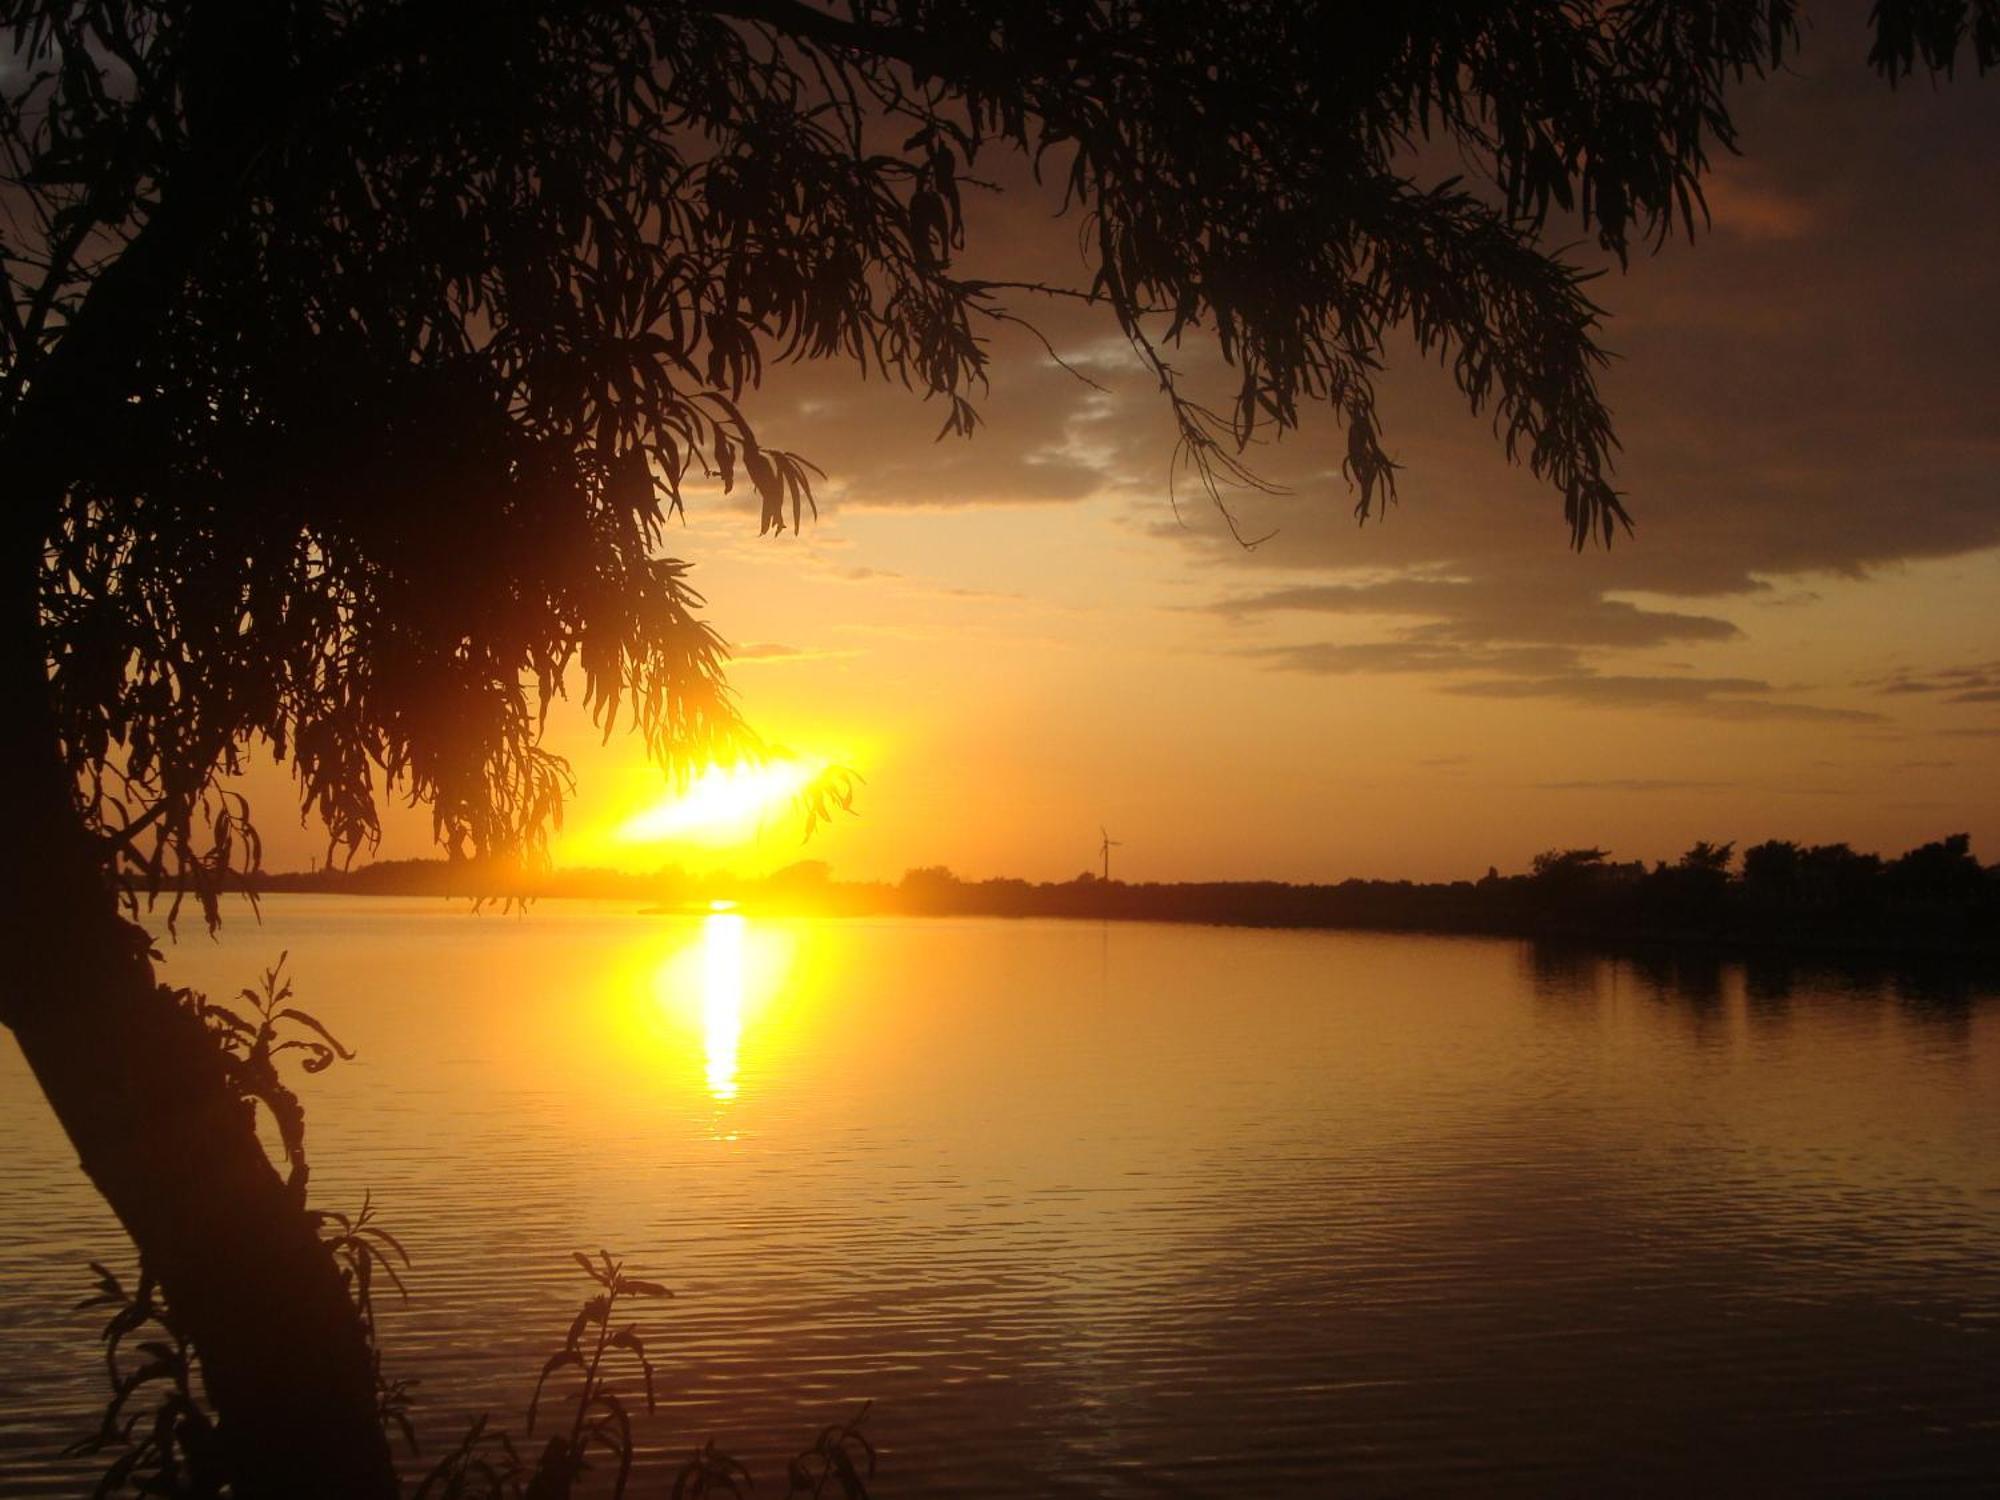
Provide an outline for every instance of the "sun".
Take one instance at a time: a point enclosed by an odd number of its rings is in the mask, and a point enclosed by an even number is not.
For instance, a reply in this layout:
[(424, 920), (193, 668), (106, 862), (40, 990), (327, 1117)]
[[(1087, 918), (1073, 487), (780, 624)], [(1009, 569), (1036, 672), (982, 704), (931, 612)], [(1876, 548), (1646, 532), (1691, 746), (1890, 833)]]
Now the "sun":
[(715, 845), (738, 844), (755, 838), (772, 814), (785, 808), (825, 769), (825, 761), (809, 757), (789, 757), (762, 762), (746, 761), (708, 767), (685, 786), (624, 821), (615, 834), (620, 843), (643, 844), (670, 840)]

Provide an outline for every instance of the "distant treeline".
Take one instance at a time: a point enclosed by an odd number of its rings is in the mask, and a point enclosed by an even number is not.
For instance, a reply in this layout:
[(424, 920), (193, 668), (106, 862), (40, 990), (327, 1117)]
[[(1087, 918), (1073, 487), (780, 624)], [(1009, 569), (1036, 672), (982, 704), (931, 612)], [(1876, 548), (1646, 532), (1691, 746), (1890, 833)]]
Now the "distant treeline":
[(963, 880), (944, 867), (913, 868), (897, 883), (836, 881), (824, 861), (803, 861), (768, 877), (692, 876), (673, 869), (645, 875), (590, 869), (531, 872), (474, 862), (388, 861), (353, 869), (259, 876), (257, 890), (481, 898), (554, 897), (626, 899), (667, 910), (698, 909), (725, 899), (745, 910), (843, 915), (1034, 916), (1287, 927), (1355, 928), (1574, 938), (1608, 943), (1671, 942), (1853, 953), (2000, 954), (2000, 866), (1983, 867), (1971, 852), (1969, 835), (1956, 834), (1891, 858), (1856, 852), (1844, 844), (1808, 846), (1772, 840), (1737, 853), (1732, 844), (1698, 843), (1673, 864), (1618, 863), (1602, 848), (1551, 850), (1536, 857), (1528, 873), (1442, 883), (1360, 880), (1321, 885), (1272, 882), (1129, 883), (1084, 873), (1069, 881)]

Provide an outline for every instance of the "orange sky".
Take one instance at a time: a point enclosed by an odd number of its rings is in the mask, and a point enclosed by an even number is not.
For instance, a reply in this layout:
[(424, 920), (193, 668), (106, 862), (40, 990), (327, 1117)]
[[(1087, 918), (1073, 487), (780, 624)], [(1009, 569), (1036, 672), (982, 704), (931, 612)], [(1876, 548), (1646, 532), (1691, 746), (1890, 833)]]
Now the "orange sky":
[[(1713, 191), (1714, 231), (1598, 282), (1618, 360), (1605, 381), (1626, 450), (1619, 475), (1639, 528), (1610, 552), (1569, 553), (1558, 500), (1506, 462), (1436, 371), (1402, 364), (1382, 383), (1390, 452), (1405, 464), (1400, 507), (1358, 530), (1338, 471), (1339, 433), (1322, 420), (1255, 459), (1291, 496), (1238, 498), (1245, 532), (1278, 531), (1254, 552), (1235, 547), (1200, 500), (1169, 507), (1164, 414), (1108, 328), (1066, 311), (1025, 308), (1101, 392), (1063, 372), (1028, 338), (997, 341), (986, 428), (971, 442), (933, 443), (936, 410), (836, 367), (777, 371), (751, 408), (772, 441), (815, 458), (832, 476), (805, 536), (761, 540), (737, 501), (693, 495), (671, 550), (694, 561), (715, 624), (740, 650), (733, 681), (766, 735), (862, 771), (861, 814), (799, 846), (795, 823), (734, 846), (618, 842), (611, 831), (663, 789), (631, 739), (600, 748), (576, 716), (556, 715), (550, 733), (580, 779), (559, 861), (764, 869), (810, 853), (855, 878), (945, 862), (963, 873), (1066, 877), (1093, 863), (1099, 823), (1124, 840), (1118, 871), (1132, 878), (1446, 876), (1519, 868), (1541, 847), (1598, 842), (1623, 857), (1668, 858), (1697, 838), (1843, 840), (1888, 851), (1965, 828), (1987, 860), (2000, 859), (2000, 262), (1991, 163), (2000, 157), (2000, 83), (1881, 87), (1864, 70), (1858, 17), (1817, 31), (1798, 70), (1744, 99), (1745, 160), (1727, 164)], [(1077, 277), (1074, 232), (1022, 197), (986, 204), (974, 226), (973, 268)], [(302, 866), (322, 845), (281, 812), (288, 793), (262, 772), (253, 781), (272, 868)], [(425, 854), (427, 819), (392, 816), (382, 856)]]

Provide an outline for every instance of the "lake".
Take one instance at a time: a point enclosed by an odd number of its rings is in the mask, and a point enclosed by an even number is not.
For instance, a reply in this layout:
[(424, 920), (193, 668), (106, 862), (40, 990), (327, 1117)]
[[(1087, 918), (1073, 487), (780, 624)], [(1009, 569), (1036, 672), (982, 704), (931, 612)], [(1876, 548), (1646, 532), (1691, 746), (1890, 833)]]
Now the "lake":
[[(644, 1309), (664, 1400), (640, 1428), (654, 1477), (708, 1434), (752, 1464), (760, 1495), (784, 1493), (783, 1457), (869, 1399), (885, 1497), (1908, 1492), (2000, 1484), (2000, 996), (1972, 982), (1597, 958), (1500, 940), (992, 920), (776, 920), (549, 901), (516, 916), (423, 902), (296, 896), (233, 915), (218, 942), (193, 925), (169, 951), (168, 979), (228, 994), (287, 949), (298, 999), (359, 1055), (303, 1082), (314, 1203), (352, 1211), (366, 1194), (413, 1255), (408, 1303), (383, 1306), (388, 1368), (419, 1380), (416, 1419), (432, 1454), (488, 1409), (517, 1431), (535, 1374), (587, 1288), (569, 1252), (606, 1246), (678, 1294)], [(86, 1261), (132, 1256), (80, 1174), (9, 1039), (0, 1054), (0, 1495), (76, 1495), (88, 1471), (53, 1454), (92, 1426), (104, 1385)]]

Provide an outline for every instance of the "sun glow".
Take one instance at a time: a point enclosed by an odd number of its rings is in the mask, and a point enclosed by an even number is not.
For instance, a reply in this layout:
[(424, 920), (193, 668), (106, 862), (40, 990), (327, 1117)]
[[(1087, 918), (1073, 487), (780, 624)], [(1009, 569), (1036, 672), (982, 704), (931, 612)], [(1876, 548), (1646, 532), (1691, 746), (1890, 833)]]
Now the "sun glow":
[(621, 843), (640, 844), (671, 840), (718, 845), (743, 842), (755, 838), (768, 818), (791, 802), (824, 768), (825, 762), (811, 758), (789, 758), (760, 763), (748, 761), (708, 767), (685, 787), (625, 821), (615, 835)]

